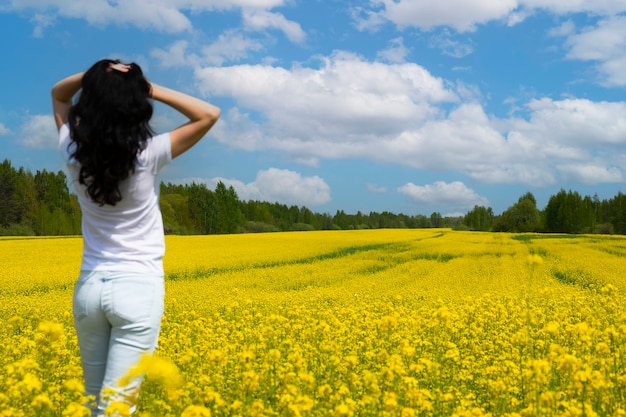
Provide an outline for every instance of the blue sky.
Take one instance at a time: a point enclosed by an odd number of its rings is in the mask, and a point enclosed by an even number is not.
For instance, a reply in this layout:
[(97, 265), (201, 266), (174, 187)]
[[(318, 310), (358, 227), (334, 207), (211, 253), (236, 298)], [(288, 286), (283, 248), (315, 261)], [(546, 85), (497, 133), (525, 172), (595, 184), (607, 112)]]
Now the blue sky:
[[(96, 60), (109, 57), (140, 64), (151, 81), (202, 97), (223, 108), (221, 120), (201, 143), (163, 170), (162, 180), (175, 183), (203, 182), (213, 189), (218, 180), (233, 186), (242, 200), (254, 199), (308, 207), (317, 212), (390, 212), (410, 214), (464, 214), (476, 205), (491, 207), (499, 215), (527, 192), (533, 192), (541, 210), (560, 188), (609, 199), (622, 190), (626, 172), (626, 0), (331, 0), (323, 1), (275, 0), (0, 0), (0, 26), (3, 36), (0, 101), (0, 158), (34, 171), (62, 169), (50, 107), (49, 89), (59, 78), (88, 68)], [(166, 131), (183, 122), (179, 116), (158, 104), (153, 122), (156, 131)]]

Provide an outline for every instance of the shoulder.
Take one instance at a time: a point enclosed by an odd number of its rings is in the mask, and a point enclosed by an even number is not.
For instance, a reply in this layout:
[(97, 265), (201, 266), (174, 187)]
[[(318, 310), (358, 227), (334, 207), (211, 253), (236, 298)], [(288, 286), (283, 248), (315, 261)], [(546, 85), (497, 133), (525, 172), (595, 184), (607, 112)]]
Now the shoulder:
[(153, 164), (159, 169), (168, 163), (172, 161), (170, 137), (169, 133), (164, 133), (151, 137), (148, 141), (146, 147), (142, 153), (142, 156), (146, 163)]
[(170, 136), (169, 132), (167, 133), (159, 134), (152, 137), (148, 140), (146, 148), (150, 153), (158, 155), (159, 154), (171, 153), (171, 149)]

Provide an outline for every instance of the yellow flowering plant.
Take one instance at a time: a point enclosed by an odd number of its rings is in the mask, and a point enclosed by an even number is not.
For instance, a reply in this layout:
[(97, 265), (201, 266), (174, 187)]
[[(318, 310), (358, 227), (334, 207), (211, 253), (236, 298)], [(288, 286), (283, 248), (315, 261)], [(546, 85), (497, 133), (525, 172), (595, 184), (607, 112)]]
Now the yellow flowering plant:
[[(166, 275), (166, 312), (156, 355), (145, 357), (125, 378), (146, 377), (139, 396), (137, 416), (432, 416), (625, 415), (626, 398), (626, 238), (615, 236), (576, 236), (466, 232), (443, 229), (303, 232), (216, 236), (167, 236)], [(87, 398), (82, 398), (80, 362), (71, 317), (72, 278), (76, 276), (80, 251), (79, 239), (0, 239), (0, 258), (5, 266), (0, 275), (0, 356), (0, 416), (85, 416)], [(53, 253), (62, 247), (73, 262), (61, 261), (49, 268)], [(113, 403), (118, 415), (127, 412)]]

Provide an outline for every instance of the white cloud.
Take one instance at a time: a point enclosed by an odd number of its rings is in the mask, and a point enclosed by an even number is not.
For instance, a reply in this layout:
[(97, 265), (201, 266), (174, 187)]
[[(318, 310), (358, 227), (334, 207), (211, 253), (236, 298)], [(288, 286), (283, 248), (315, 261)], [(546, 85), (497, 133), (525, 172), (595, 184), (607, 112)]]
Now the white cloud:
[(626, 102), (596, 102), (586, 99), (569, 99), (557, 101), (547, 98), (543, 99), (531, 101), (528, 106), (531, 111), (530, 125), (522, 126), (522, 130), (538, 137), (549, 138), (548, 142), (556, 143), (565, 146), (581, 147), (594, 146), (623, 147), (626, 143)]
[(33, 35), (36, 38), (42, 38), (44, 31), (47, 27), (52, 26), (55, 22), (54, 16), (43, 14), (37, 13), (31, 18), (31, 22), (34, 26)]
[(441, 31), (443, 32), (432, 36), (429, 41), (430, 47), (436, 48), (441, 50), (443, 54), (456, 58), (461, 58), (473, 53), (473, 46), (466, 42), (462, 42), (452, 39), (452, 34), (447, 30)]
[(79, 1), (57, 0), (12, 0), (13, 9), (32, 9), (42, 12), (38, 15), (46, 18), (41, 19), (45, 24), (57, 16), (69, 18), (83, 19), (94, 25), (106, 25), (110, 24), (123, 25), (129, 24), (142, 28), (151, 28), (170, 33), (191, 30), (191, 22), (179, 9), (163, 1), (153, 1), (147, 8), (145, 2), (138, 0), (131, 0), (113, 3), (106, 0)]
[(0, 136), (5, 135), (7, 135), (12, 132), (2, 123), (0, 123)]
[(553, 36), (557, 36), (564, 37), (569, 36), (575, 33), (576, 29), (575, 23), (570, 20), (567, 20), (558, 26), (549, 30), (547, 35)]
[(387, 49), (383, 50), (378, 53), (378, 57), (386, 61), (393, 63), (401, 63), (405, 62), (406, 56), (410, 53), (409, 49), (405, 46), (402, 37), (398, 37), (391, 40)]
[(286, 0), (151, 0), (148, 6), (144, 0), (131, 0), (111, 2), (107, 0), (76, 1), (70, 0), (9, 0), (9, 4), (4, 6), (4, 10), (34, 10), (39, 17), (34, 22), (36, 26), (34, 34), (39, 34), (58, 16), (68, 18), (84, 19), (91, 24), (98, 25), (131, 25), (141, 28), (148, 28), (170, 33), (188, 31), (192, 29), (192, 25), (185, 12), (199, 12), (228, 9), (245, 8), (269, 9), (283, 5)]
[(166, 49), (156, 48), (151, 51), (151, 56), (157, 59), (160, 66), (167, 68), (176, 67), (195, 66), (200, 63), (200, 59), (196, 54), (188, 53), (189, 41), (181, 40), (172, 44)]
[(379, 30), (387, 21), (383, 15), (379, 12), (375, 10), (368, 10), (363, 7), (358, 6), (350, 9), (349, 12), (352, 19), (356, 28), (360, 31), (364, 31), (375, 32)]
[(466, 185), (459, 181), (448, 183), (441, 181), (437, 181), (434, 183), (421, 186), (412, 183), (408, 183), (398, 188), (397, 191), (410, 197), (413, 202), (419, 205), (442, 206), (460, 210), (474, 207), (475, 205), (488, 206), (488, 200), (467, 187)]
[[(427, 170), (455, 170), (482, 182), (497, 183), (521, 183), (536, 186), (544, 186), (577, 179), (581, 174), (567, 167), (592, 165), (597, 168), (585, 171), (585, 183), (613, 182), (621, 177), (623, 162), (618, 159), (626, 142), (626, 102), (597, 102), (581, 99), (554, 100), (546, 98), (531, 101), (523, 108), (526, 118), (499, 119), (488, 116), (476, 99), (477, 93), (462, 84), (456, 86), (456, 92), (447, 88), (450, 84), (432, 76), (416, 64), (387, 64), (365, 61), (353, 55), (337, 53), (323, 60), (319, 68), (294, 67), (290, 69), (260, 65), (204, 68), (196, 72), (201, 90), (207, 94), (232, 97), (238, 106), (225, 112), (215, 137), (226, 145), (247, 150), (280, 150), (294, 159), (316, 167), (322, 159), (363, 159)], [(467, 101), (458, 104), (459, 97)]]
[(306, 36), (299, 23), (288, 20), (282, 14), (270, 12), (265, 10), (245, 9), (243, 12), (243, 19), (244, 27), (249, 30), (260, 31), (271, 28), (281, 30), (291, 42), (302, 44), (305, 40)]
[(584, 12), (599, 15), (606, 15), (617, 14), (626, 11), (626, 1), (622, 0), (519, 0), (519, 5), (531, 9), (541, 9), (556, 14), (567, 14)]
[(250, 52), (262, 50), (263, 46), (260, 41), (246, 36), (242, 33), (236, 30), (228, 30), (218, 36), (215, 41), (202, 47), (200, 53), (192, 52), (193, 48), (187, 40), (181, 40), (173, 43), (165, 49), (156, 48), (151, 51), (151, 55), (158, 60), (159, 64), (165, 68), (174, 67), (190, 67), (194, 68), (204, 65), (215, 65), (220, 66), (228, 62), (236, 62), (248, 58)]
[(622, 0), (502, 0), (498, 1), (488, 0), (449, 0), (445, 1), (435, 0), (373, 0), (370, 9), (356, 8), (352, 10), (352, 15), (359, 29), (378, 29), (385, 21), (390, 21), (399, 27), (415, 27), (427, 31), (437, 27), (452, 27), (458, 32), (474, 31), (478, 25), (484, 24), (496, 20), (506, 21), (509, 26), (515, 25), (526, 19), (537, 10), (541, 10), (558, 15), (564, 15), (581, 12), (604, 16), (616, 15), (626, 11), (626, 1)]
[(387, 188), (386, 187), (375, 184), (370, 183), (368, 184), (367, 185), (367, 189), (369, 192), (379, 194), (387, 192)]
[(624, 181), (624, 175), (617, 167), (609, 167), (605, 165), (604, 161), (598, 160), (592, 160), (587, 163), (575, 164), (566, 164), (559, 166), (559, 170), (568, 176), (571, 180), (585, 184), (608, 183), (618, 183)]
[(451, 26), (459, 32), (475, 31), (476, 25), (505, 18), (518, 6), (517, 0), (502, 0), (498, 1), (486, 0), (450, 0), (446, 1), (432, 0), (415, 1), (411, 0), (379, 0), (374, 3), (383, 5), (384, 9), (378, 13), (400, 27), (414, 26), (424, 30), (429, 30), (438, 26)]
[[(154, 48), (151, 52), (151, 56), (157, 59), (160, 65), (166, 68), (173, 67), (190, 67), (195, 68), (205, 65), (213, 65), (220, 66), (226, 63), (237, 62), (250, 57), (250, 53), (262, 50), (264, 45), (259, 40), (249, 37), (237, 30), (227, 30), (219, 35), (216, 40), (209, 44), (198, 48), (194, 48), (189, 41), (185, 40), (176, 41), (165, 49), (159, 48)], [(193, 52), (194, 49), (199, 49), (199, 52)]]
[(542, 10), (559, 15), (584, 12), (599, 15), (616, 15), (626, 11), (626, 2), (613, 0), (503, 0), (499, 1), (485, 0), (450, 0), (446, 1), (434, 0), (377, 0), (370, 2), (373, 6), (371, 10), (355, 9), (353, 15), (357, 21), (357, 26), (361, 29), (377, 28), (381, 26), (381, 21), (385, 19), (402, 28), (409, 26), (427, 30), (440, 26), (452, 27), (458, 32), (474, 31), (478, 25), (487, 23), (494, 20), (505, 20), (510, 27), (519, 23), (532, 14), (534, 10)]
[(188, 179), (183, 182), (189, 183), (193, 182), (206, 184), (209, 189), (213, 190), (219, 181), (223, 182), (227, 187), (233, 186), (241, 201), (254, 200), (276, 202), (287, 205), (293, 205), (311, 207), (321, 206), (331, 201), (330, 188), (324, 180), (317, 176), (305, 177), (294, 171), (275, 168), (270, 168), (258, 172), (255, 181), (247, 184), (236, 179), (214, 178), (205, 180), (199, 179)]
[(291, 69), (259, 65), (243, 65), (227, 67), (208, 67), (196, 71), (200, 90), (208, 95), (227, 96), (234, 98), (240, 106), (262, 115), (269, 122), (264, 126), (265, 136), (261, 146), (276, 147), (300, 153), (320, 152), (320, 156), (333, 157), (361, 152), (369, 154), (368, 144), (378, 141), (382, 135), (400, 132), (408, 126), (417, 126), (426, 119), (434, 116), (440, 111), (432, 104), (457, 100), (456, 95), (444, 86), (443, 80), (432, 76), (424, 68), (412, 63), (390, 65), (366, 62), (353, 55), (339, 52), (328, 58), (323, 58), (319, 68), (308, 68), (297, 66)]
[(203, 63), (211, 65), (221, 65), (225, 62), (235, 62), (247, 58), (250, 52), (258, 51), (263, 48), (262, 43), (257, 40), (247, 37), (236, 31), (228, 31), (221, 34), (216, 41), (206, 46), (202, 49)]
[(596, 26), (583, 28), (579, 33), (563, 32), (568, 35), (566, 43), (568, 50), (567, 57), (572, 59), (598, 62), (597, 68), (600, 74), (600, 82), (609, 86), (626, 86), (626, 74), (623, 69), (626, 64), (626, 16), (614, 16), (599, 21)]
[(26, 147), (36, 149), (56, 149), (58, 142), (58, 135), (52, 115), (34, 115), (28, 117), (25, 123), (21, 126), (18, 138), (19, 143)]

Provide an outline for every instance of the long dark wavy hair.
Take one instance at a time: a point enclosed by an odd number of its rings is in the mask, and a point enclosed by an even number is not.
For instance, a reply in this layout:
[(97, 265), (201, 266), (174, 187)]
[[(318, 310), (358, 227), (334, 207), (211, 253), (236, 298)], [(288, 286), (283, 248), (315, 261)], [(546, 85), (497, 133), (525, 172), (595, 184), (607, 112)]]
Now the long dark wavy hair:
[(137, 64), (131, 63), (129, 72), (122, 72), (112, 69), (111, 65), (120, 61), (104, 59), (95, 63), (83, 76), (79, 98), (69, 111), (68, 118), (71, 138), (76, 147), (71, 155), (80, 165), (79, 182), (87, 187), (88, 194), (93, 201), (102, 205), (114, 205), (123, 199), (118, 184), (134, 171), (138, 153), (145, 148), (148, 140), (154, 133), (149, 123), (153, 113), (153, 107), (150, 97), (150, 84)]

